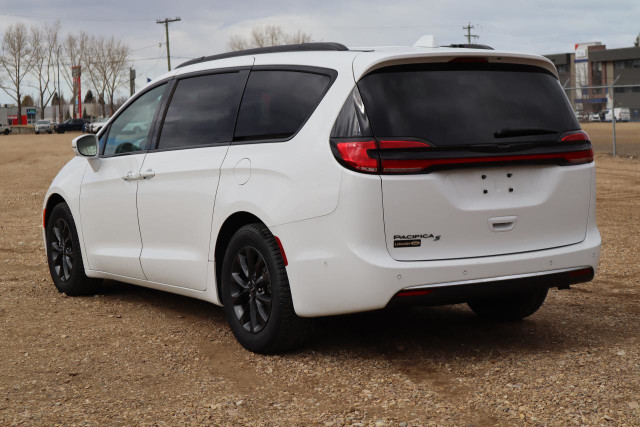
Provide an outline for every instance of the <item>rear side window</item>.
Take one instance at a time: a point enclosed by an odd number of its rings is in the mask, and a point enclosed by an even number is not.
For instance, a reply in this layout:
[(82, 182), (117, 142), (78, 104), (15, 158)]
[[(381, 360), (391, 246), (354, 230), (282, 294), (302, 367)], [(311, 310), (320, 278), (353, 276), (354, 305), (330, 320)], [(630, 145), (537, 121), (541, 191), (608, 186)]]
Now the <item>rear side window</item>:
[(547, 71), (538, 67), (510, 64), (464, 63), (440, 63), (396, 66), (376, 70), (359, 81), (357, 85), (363, 100), (373, 133), (377, 138), (394, 137), (421, 139), (434, 146), (452, 146), (525, 141), (556, 141), (562, 133), (580, 128), (557, 78)]
[(298, 71), (263, 70), (251, 72), (247, 84), (240, 108), (234, 140), (285, 139), (289, 138), (297, 132), (312, 113), (331, 83), (331, 78), (327, 75)]
[(169, 149), (220, 144), (228, 143), (232, 140), (235, 121), (243, 89), (248, 71), (235, 72), (194, 77), (179, 80), (169, 105), (163, 124), (158, 149)]

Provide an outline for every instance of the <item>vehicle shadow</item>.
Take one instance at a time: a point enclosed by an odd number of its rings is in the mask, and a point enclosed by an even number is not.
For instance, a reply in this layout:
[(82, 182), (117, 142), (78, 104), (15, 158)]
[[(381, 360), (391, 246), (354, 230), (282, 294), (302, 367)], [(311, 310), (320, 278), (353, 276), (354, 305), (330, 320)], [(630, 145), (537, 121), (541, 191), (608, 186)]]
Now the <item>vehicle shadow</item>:
[[(597, 343), (618, 341), (625, 335), (633, 334), (637, 327), (614, 330), (601, 326), (596, 315), (588, 310), (573, 310), (570, 317), (558, 306), (559, 302), (550, 297), (537, 314), (519, 322), (494, 322), (481, 319), (464, 305), (433, 307), (400, 307), (364, 313), (310, 319), (310, 334), (306, 347), (291, 355), (313, 352), (331, 354), (349, 352), (352, 356), (369, 358), (373, 357), (396, 358), (423, 356), (468, 358), (514, 352), (523, 353), (561, 352), (589, 347)], [(131, 306), (145, 305), (155, 311), (204, 322), (197, 326), (210, 324), (215, 329), (228, 329), (222, 308), (207, 302), (164, 292), (113, 281), (106, 281), (100, 291), (103, 296)], [(578, 328), (589, 333), (577, 332)]]

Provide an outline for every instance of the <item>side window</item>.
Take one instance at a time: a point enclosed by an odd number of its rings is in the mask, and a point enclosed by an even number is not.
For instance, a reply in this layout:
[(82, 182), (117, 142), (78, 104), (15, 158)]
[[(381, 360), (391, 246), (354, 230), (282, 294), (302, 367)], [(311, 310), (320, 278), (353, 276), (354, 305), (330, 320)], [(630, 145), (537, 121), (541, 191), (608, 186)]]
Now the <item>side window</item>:
[(104, 151), (105, 156), (138, 151), (147, 149), (150, 131), (154, 116), (163, 94), (166, 84), (164, 84), (149, 91), (138, 98), (121, 113), (111, 125), (109, 129)]
[(325, 75), (298, 71), (279, 71), (264, 70), (264, 71), (251, 71), (241, 104), (234, 136), (234, 140), (269, 139), (281, 139), (288, 138), (294, 135), (309, 117), (319, 102), (331, 82), (331, 78)]
[(164, 121), (158, 146), (159, 149), (166, 149), (229, 143), (232, 139), (237, 112), (246, 79), (247, 71), (208, 75), (188, 78), (179, 80), (169, 105)]

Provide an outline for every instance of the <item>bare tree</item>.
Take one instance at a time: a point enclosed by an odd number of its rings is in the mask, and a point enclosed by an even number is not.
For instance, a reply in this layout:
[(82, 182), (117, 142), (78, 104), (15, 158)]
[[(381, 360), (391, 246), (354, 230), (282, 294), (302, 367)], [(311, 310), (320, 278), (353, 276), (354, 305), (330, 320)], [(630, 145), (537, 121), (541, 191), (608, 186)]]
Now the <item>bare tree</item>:
[(8, 81), (0, 81), (0, 88), (6, 92), (11, 98), (15, 100), (18, 106), (18, 112), (19, 122), (21, 122), (22, 114), (22, 93), (23, 81), (33, 66), (33, 56), (27, 28), (23, 23), (17, 23), (9, 26), (4, 33), (2, 43), (2, 55), (0, 58), (0, 69), (7, 77)]
[(252, 48), (264, 47), (288, 44), (308, 43), (312, 40), (311, 35), (300, 30), (294, 33), (285, 33), (280, 25), (266, 25), (255, 27), (252, 29), (250, 38), (246, 38), (240, 35), (232, 35), (229, 41), (229, 49), (234, 51)]
[(98, 97), (99, 103), (102, 108), (102, 116), (106, 118), (106, 110), (104, 100), (106, 90), (107, 80), (109, 73), (109, 69), (107, 49), (107, 43), (104, 37), (89, 37), (86, 43), (86, 48), (82, 52), (82, 62), (84, 65), (85, 71), (84, 75), (88, 77), (91, 84)]
[(110, 111), (111, 116), (115, 112), (114, 99), (115, 94), (118, 88), (128, 82), (127, 73), (129, 65), (129, 58), (130, 50), (128, 46), (120, 41), (116, 41), (113, 37), (106, 42), (106, 62), (107, 66), (106, 83), (106, 94), (109, 101)]
[(53, 66), (56, 60), (58, 41), (58, 37), (60, 30), (60, 23), (56, 22), (53, 26), (47, 26), (43, 29), (36, 27), (31, 27), (31, 36), (30, 40), (32, 49), (33, 63), (32, 73), (35, 78), (37, 86), (35, 86), (38, 92), (38, 102), (41, 108), (40, 117), (44, 120), (44, 109), (49, 103), (55, 90), (51, 88), (54, 71)]

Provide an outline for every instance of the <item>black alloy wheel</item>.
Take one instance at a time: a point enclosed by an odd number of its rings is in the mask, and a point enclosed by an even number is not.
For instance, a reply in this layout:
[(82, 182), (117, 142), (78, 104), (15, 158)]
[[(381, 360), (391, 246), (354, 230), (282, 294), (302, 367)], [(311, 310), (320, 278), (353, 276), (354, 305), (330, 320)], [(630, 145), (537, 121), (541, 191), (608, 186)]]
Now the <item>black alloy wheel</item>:
[(226, 318), (234, 335), (242, 346), (251, 351), (264, 354), (272, 354), (291, 350), (302, 345), (308, 335), (308, 321), (295, 315), (285, 262), (278, 243), (269, 229), (262, 223), (254, 223), (243, 226), (234, 233), (224, 251), (221, 273), (220, 293)]
[(246, 246), (238, 251), (234, 259), (231, 271), (232, 276), (231, 287), (231, 300), (236, 317), (246, 331), (253, 333), (259, 333), (266, 325), (271, 315), (272, 302), (271, 279), (267, 265), (263, 257), (258, 250), (250, 246)]
[(70, 296), (93, 294), (102, 280), (86, 277), (80, 244), (70, 208), (66, 203), (59, 203), (52, 208), (46, 226), (47, 258), (50, 274), (55, 285), (59, 292), (63, 292)]
[(69, 281), (73, 272), (74, 246), (70, 227), (64, 218), (58, 218), (53, 225), (53, 232), (56, 239), (51, 241), (51, 251), (54, 271), (58, 278), (63, 282)]

